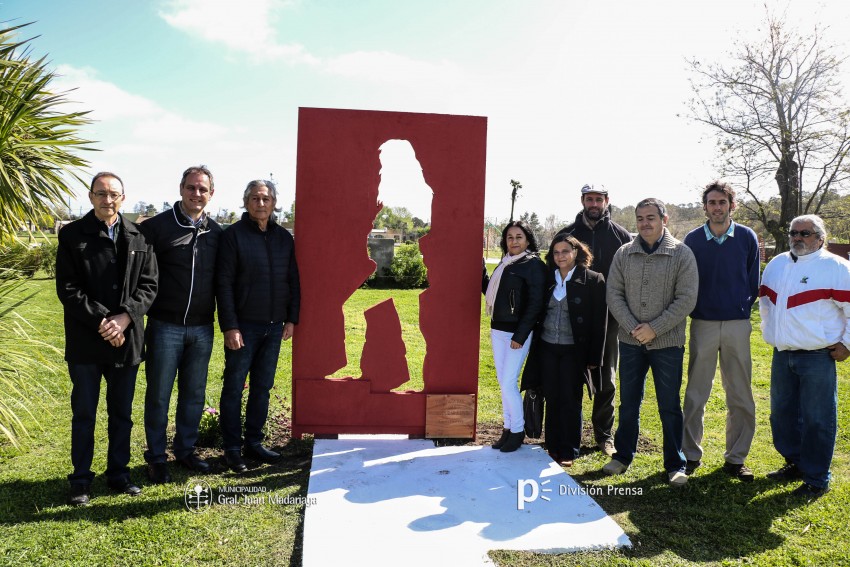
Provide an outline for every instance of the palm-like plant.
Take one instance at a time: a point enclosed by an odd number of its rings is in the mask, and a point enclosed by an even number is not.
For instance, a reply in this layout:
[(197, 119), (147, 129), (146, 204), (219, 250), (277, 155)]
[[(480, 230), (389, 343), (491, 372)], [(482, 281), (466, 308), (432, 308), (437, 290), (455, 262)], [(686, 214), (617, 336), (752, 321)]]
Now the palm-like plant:
[[(47, 69), (45, 57), (32, 61), (28, 45), (31, 40), (16, 41), (17, 33), (24, 25), (0, 28), (0, 252), (15, 236), (16, 230), (30, 222), (39, 223), (48, 216), (52, 205), (61, 205), (72, 192), (69, 182), (74, 179), (81, 180), (77, 171), (89, 164), (86, 160), (74, 154), (72, 150), (89, 149), (90, 142), (77, 136), (77, 130), (89, 122), (85, 112), (62, 113), (59, 107), (67, 101), (64, 93), (49, 90), (54, 74)], [(26, 431), (20, 415), (30, 413), (28, 401), (39, 398), (35, 391), (45, 392), (36, 379), (46, 362), (32, 355), (45, 350), (29, 333), (29, 324), (15, 309), (32, 296), (19, 284), (20, 271), (13, 265), (3, 265), (2, 258), (11, 256), (0, 253), (0, 435), (16, 446), (20, 435)]]
[(32, 325), (14, 309), (32, 298), (35, 292), (27, 292), (23, 282), (13, 270), (0, 268), (0, 438), (4, 437), (14, 446), (19, 447), (19, 436), (28, 433), (19, 413), (27, 414), (31, 421), (39, 423), (30, 408), (33, 404), (41, 405), (40, 401), (52, 399), (50, 394), (38, 380), (42, 372), (53, 373), (57, 370), (49, 355), (60, 353), (56, 347), (34, 338)]
[(27, 24), (0, 29), (0, 242), (7, 240), (22, 226), (29, 221), (38, 223), (48, 216), (52, 205), (62, 205), (73, 192), (68, 182), (74, 179), (81, 180), (77, 172), (89, 163), (71, 150), (90, 149), (91, 142), (77, 136), (78, 128), (90, 122), (85, 112), (62, 112), (58, 107), (67, 102), (66, 93), (50, 91), (50, 83), (54, 78), (54, 73), (48, 70), (45, 57), (33, 61), (30, 56), (29, 40), (16, 41), (17, 32)]

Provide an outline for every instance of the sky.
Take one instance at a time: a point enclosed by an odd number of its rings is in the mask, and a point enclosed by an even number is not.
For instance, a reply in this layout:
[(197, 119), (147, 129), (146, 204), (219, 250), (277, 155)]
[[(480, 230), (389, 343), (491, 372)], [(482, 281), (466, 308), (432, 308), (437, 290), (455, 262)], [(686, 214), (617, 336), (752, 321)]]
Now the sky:
[[(100, 151), (84, 153), (91, 164), (83, 178), (103, 169), (119, 173), (126, 185), (125, 211), (140, 200), (160, 207), (177, 199), (181, 172), (190, 165), (206, 164), (214, 174), (216, 191), (209, 208), (241, 212), (241, 195), (249, 180), (273, 177), (281, 191), (278, 205), (287, 210), (294, 199), (298, 107), (318, 107), (485, 116), (488, 120), (485, 217), (504, 221), (510, 213), (511, 179), (523, 183), (515, 210), (570, 220), (580, 208), (580, 187), (586, 183), (606, 185), (612, 203), (622, 208), (650, 195), (675, 204), (699, 201), (700, 188), (716, 176), (713, 133), (683, 117), (691, 91), (687, 60), (722, 61), (737, 41), (760, 39), (766, 12), (763, 2), (747, 0), (683, 1), (357, 0), (163, 0), (119, 2), (112, 0), (0, 0), (0, 20), (15, 23), (35, 22), (20, 33), (22, 38), (38, 36), (31, 45), (33, 56), (46, 55), (58, 75), (53, 88), (69, 91), (67, 110), (90, 110), (93, 123), (81, 132)], [(382, 191), (400, 203), (384, 199), (388, 206), (405, 206), (422, 219), (430, 218), (428, 188), (406, 142), (382, 151)], [(849, 53), (844, 42), (850, 37), (850, 2), (766, 2), (805, 30), (828, 23), (826, 37)], [(73, 212), (91, 208), (81, 184)], [(389, 191), (390, 176), (401, 190)], [(842, 71), (850, 86), (849, 64)]]

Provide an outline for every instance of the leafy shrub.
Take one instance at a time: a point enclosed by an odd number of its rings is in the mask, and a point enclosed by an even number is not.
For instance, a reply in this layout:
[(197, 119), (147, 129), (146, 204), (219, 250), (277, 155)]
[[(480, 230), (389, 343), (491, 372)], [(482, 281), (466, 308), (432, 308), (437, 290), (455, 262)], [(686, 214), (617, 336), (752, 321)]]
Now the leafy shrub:
[(427, 272), (417, 243), (404, 244), (397, 248), (390, 267), (390, 274), (396, 282), (398, 286), (403, 289), (420, 288), (428, 287)]
[(42, 251), (41, 246), (37, 246), (31, 247), (18, 242), (13, 243), (0, 247), (0, 268), (4, 269), (7, 274), (13, 271), (28, 278), (33, 277), (36, 271), (40, 268), (42, 261)]
[(56, 256), (58, 248), (58, 242), (50, 241), (41, 245), (41, 268), (49, 278), (55, 278), (56, 264)]

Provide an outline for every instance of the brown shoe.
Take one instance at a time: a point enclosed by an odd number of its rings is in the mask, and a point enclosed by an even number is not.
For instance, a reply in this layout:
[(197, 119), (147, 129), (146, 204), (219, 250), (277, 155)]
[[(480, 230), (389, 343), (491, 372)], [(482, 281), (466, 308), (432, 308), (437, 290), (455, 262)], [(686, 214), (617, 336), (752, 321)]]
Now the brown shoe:
[(602, 453), (609, 457), (613, 456), (616, 452), (613, 439), (609, 439), (598, 442), (598, 447)]
[(723, 467), (723, 471), (727, 474), (734, 477), (743, 482), (754, 482), (754, 474), (745, 464), (734, 464), (726, 462)]

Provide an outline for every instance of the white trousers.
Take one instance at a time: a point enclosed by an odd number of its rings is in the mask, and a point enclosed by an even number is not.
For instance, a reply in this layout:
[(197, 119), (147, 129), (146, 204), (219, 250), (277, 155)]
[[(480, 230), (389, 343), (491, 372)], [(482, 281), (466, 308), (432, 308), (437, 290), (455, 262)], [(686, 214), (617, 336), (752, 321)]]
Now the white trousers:
[(524, 428), (524, 423), (522, 401), (518, 385), (518, 379), (524, 362), (528, 354), (532, 338), (531, 333), (521, 349), (511, 349), (510, 346), (513, 333), (491, 329), (491, 341), (497, 378), (500, 386), (503, 410), (504, 427), (514, 433), (522, 432)]

